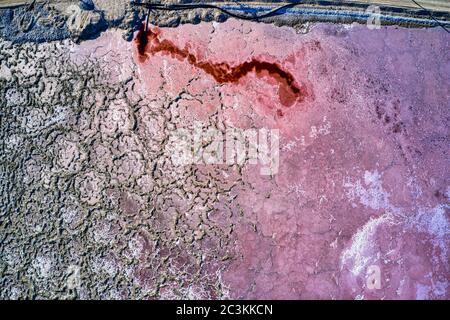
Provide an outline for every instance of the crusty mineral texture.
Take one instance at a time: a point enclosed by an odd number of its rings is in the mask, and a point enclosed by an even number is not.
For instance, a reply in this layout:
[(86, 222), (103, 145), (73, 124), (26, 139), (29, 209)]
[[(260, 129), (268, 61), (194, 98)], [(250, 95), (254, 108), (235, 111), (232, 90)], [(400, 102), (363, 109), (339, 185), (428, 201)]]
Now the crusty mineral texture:
[[(228, 19), (226, 23), (205, 23), (168, 28), (141, 28), (130, 42), (124, 41), (120, 31), (106, 31), (98, 38), (76, 44), (68, 40), (38, 44), (15, 44), (0, 40), (0, 298), (73, 299), (171, 299), (175, 298), (310, 299), (449, 299), (449, 198), (450, 36), (442, 29), (407, 29), (392, 27), (370, 30), (366, 26), (319, 24), (303, 35), (290, 28)], [(279, 157), (276, 168), (264, 172), (263, 164), (246, 156), (243, 162), (207, 161), (206, 153), (215, 142), (205, 137), (207, 132), (220, 133), (224, 141), (229, 129), (251, 132), (279, 132)], [(193, 159), (178, 159), (175, 150), (185, 148)], [(196, 145), (191, 138), (198, 130), (204, 135)]]

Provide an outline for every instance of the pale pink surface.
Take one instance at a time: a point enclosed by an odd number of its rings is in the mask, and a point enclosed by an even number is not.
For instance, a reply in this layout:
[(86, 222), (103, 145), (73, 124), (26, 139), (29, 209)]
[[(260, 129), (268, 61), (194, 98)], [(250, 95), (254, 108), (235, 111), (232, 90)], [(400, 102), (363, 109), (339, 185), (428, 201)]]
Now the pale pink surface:
[[(246, 128), (279, 128), (281, 136), (280, 171), (272, 178), (260, 176), (258, 167), (249, 165), (244, 168), (243, 183), (230, 191), (237, 196), (232, 206), (235, 217), (233, 260), (225, 265), (221, 278), (233, 298), (269, 298), (290, 299), (329, 298), (448, 299), (449, 195), (448, 131), (450, 82), (449, 36), (440, 29), (416, 30), (389, 27), (374, 31), (361, 26), (316, 25), (309, 34), (298, 34), (291, 28), (229, 20), (221, 24), (184, 25), (173, 29), (161, 29), (161, 39), (168, 39), (181, 48), (187, 47), (203, 60), (237, 64), (254, 57), (280, 64), (294, 75), (298, 82), (308, 87), (309, 93), (305, 100), (287, 108), (279, 103), (276, 84), (250, 73), (236, 84), (217, 84), (212, 77), (186, 63), (162, 54), (156, 54), (143, 63), (138, 62), (133, 44), (119, 41), (117, 34), (109, 33), (102, 38), (116, 43), (109, 47), (141, 82), (135, 89), (138, 94), (145, 95), (149, 105), (171, 100), (170, 108), (176, 108), (179, 119), (175, 127), (189, 127), (195, 121), (207, 121), (213, 116), (226, 126)], [(380, 290), (366, 289), (366, 271), (371, 264), (381, 268), (382, 285)], [(220, 198), (216, 215), (222, 214)], [(283, 110), (283, 116), (277, 116), (276, 110)]]

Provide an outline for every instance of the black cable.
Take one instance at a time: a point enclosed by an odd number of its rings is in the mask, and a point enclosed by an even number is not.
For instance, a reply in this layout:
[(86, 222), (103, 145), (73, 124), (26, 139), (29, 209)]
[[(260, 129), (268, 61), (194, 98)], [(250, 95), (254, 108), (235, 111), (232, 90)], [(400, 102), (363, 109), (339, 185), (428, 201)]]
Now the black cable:
[(260, 15), (248, 16), (250, 15), (242, 15), (236, 14), (216, 5), (208, 4), (196, 4), (198, 3), (190, 4), (175, 4), (169, 5), (159, 4), (143, 3), (131, 1), (131, 5), (140, 6), (151, 9), (167, 11), (183, 10), (202, 9), (215, 9), (220, 11), (230, 16), (238, 19), (249, 20), (257, 20), (265, 18), (272, 16), (284, 14), (279, 11), (301, 4), (301, 2), (291, 3), (281, 6), (272, 10), (267, 13)]
[(430, 17), (432, 19), (441, 27), (447, 32), (450, 33), (450, 31), (434, 17), (430, 10), (427, 9), (420, 4), (415, 0), (410, 0), (423, 10), (427, 12), (427, 13)]

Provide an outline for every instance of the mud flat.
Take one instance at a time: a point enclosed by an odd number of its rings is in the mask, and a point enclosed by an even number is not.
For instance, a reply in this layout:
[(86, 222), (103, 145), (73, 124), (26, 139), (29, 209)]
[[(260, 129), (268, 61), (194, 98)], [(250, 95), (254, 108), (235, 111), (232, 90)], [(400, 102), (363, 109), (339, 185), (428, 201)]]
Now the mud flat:
[[(139, 59), (138, 41), (126, 42), (119, 31), (105, 31), (96, 39), (75, 44), (69, 40), (59, 42), (14, 44), (0, 39), (0, 143), (5, 151), (0, 153), (0, 299), (228, 299), (449, 299), (448, 266), (450, 177), (448, 166), (448, 134), (450, 71), (448, 34), (440, 28), (411, 29), (386, 26), (373, 31), (362, 25), (345, 26), (320, 22), (306, 34), (299, 34), (291, 28), (229, 19), (223, 23), (184, 24), (176, 28), (150, 28), (156, 34), (146, 47), (147, 59)], [(216, 140), (211, 141), (208, 128), (225, 138), (229, 130), (278, 129), (280, 150), (278, 172), (272, 176), (262, 175), (259, 164), (194, 163), (181, 166), (174, 155), (179, 148), (178, 129), (187, 137), (197, 130), (201, 121), (202, 161), (208, 160)], [(254, 58), (282, 69), (277, 74), (249, 72), (235, 81), (228, 81), (217, 67), (240, 66)], [(288, 105), (280, 95), (287, 75), (308, 94)], [(378, 270), (381, 288), (369, 287), (366, 276), (370, 270)]]

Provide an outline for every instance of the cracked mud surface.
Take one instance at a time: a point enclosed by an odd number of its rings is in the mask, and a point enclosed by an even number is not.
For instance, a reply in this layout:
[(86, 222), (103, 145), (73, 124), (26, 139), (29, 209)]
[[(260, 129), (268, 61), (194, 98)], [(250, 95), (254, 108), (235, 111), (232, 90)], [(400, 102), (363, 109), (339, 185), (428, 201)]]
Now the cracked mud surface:
[[(298, 34), (292, 28), (241, 22), (231, 19), (224, 23), (206, 23), (159, 29), (158, 37), (195, 54), (197, 61), (236, 66), (253, 58), (279, 65), (307, 89), (308, 96), (287, 107), (280, 98), (279, 83), (266, 75), (249, 72), (234, 83), (219, 82), (205, 70), (163, 50), (151, 52), (145, 60), (140, 59), (136, 42), (125, 42), (119, 32), (107, 31), (100, 38), (77, 45), (69, 40), (39, 44), (16, 44), (0, 41), (0, 144), (1, 233), (0, 260), (0, 298), (100, 298), (104, 299), (241, 298), (309, 299), (313, 298), (416, 299), (449, 299), (448, 269), (450, 177), (448, 173), (450, 61), (448, 57), (449, 38), (442, 29), (412, 30), (390, 27), (370, 31), (366, 27), (318, 24), (308, 34)], [(172, 134), (177, 129), (192, 130), (198, 120), (204, 127), (222, 132), (229, 128), (267, 128), (280, 130), (279, 172), (272, 176), (261, 176), (259, 165), (175, 165)], [(375, 265), (381, 269), (381, 289), (373, 290), (366, 286), (367, 268)]]

